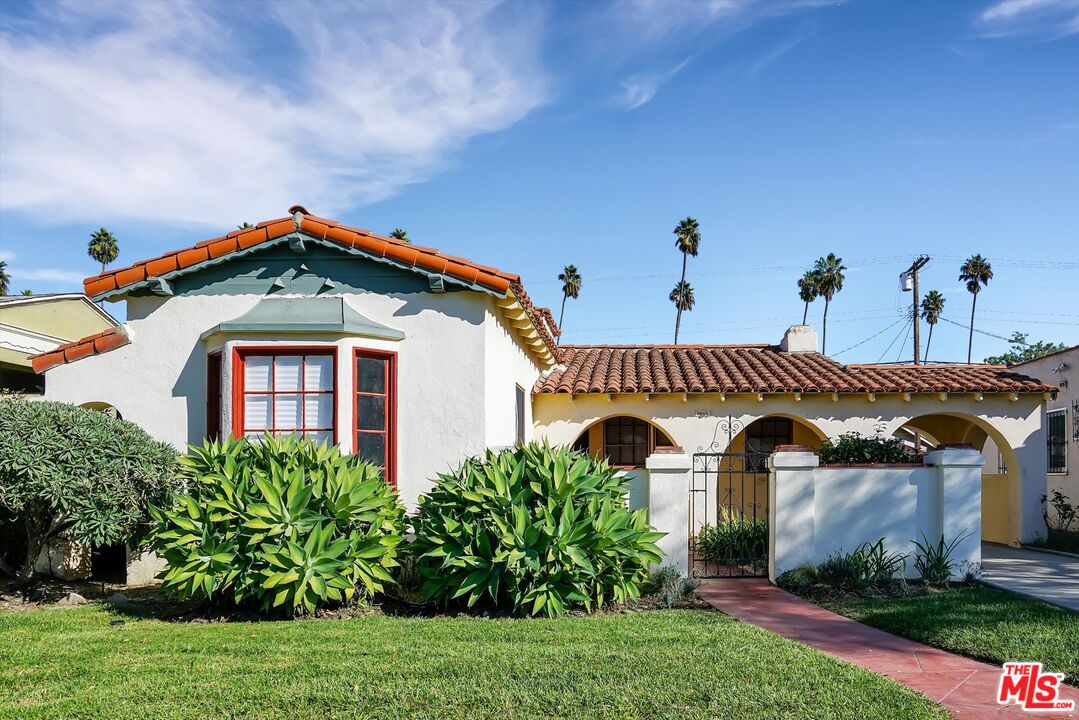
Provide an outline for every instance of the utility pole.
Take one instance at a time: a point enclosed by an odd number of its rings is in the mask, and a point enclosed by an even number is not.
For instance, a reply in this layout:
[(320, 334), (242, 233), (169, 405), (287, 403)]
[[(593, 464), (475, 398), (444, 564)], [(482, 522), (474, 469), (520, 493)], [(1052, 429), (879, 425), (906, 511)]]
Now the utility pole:
[(913, 290), (912, 308), (914, 365), (921, 365), (920, 356), (919, 307), (920, 298), (919, 287), (919, 272), (930, 260), (930, 256), (922, 255), (915, 259), (910, 267), (901, 274), (901, 290), (906, 291)]

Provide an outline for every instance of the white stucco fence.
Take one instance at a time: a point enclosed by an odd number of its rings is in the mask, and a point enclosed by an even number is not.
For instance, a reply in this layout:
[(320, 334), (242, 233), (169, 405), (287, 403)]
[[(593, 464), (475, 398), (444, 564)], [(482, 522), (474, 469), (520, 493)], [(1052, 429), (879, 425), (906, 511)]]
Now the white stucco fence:
[(908, 577), (916, 576), (913, 560), (914, 540), (935, 543), (943, 537), (947, 543), (962, 538), (952, 553), (954, 579), (960, 577), (965, 564), (981, 562), (981, 468), (985, 459), (974, 449), (946, 448), (927, 453), (923, 466), (819, 467), (817, 455), (808, 451), (776, 452), (770, 459), (769, 496), (769, 578), (773, 581), (784, 572), (804, 565), (817, 565), (838, 551), (851, 552), (864, 542), (874, 543), (883, 537), (886, 552), (910, 553), (905, 570)]

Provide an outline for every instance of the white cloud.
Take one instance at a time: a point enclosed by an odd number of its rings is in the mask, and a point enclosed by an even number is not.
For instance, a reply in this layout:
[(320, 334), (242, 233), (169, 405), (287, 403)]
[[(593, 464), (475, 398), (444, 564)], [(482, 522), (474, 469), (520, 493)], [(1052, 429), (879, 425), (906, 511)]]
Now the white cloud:
[(11, 262), (16, 256), (14, 252), (0, 249), (0, 261)]
[(753, 62), (750, 68), (750, 74), (755, 75), (760, 73), (770, 65), (777, 61), (804, 41), (813, 33), (806, 31), (775, 46), (766, 53)]
[(1000, 37), (1016, 35), (1040, 35), (1053, 39), (1079, 33), (1079, 0), (998, 0), (980, 13), (978, 19), (983, 36), (990, 37)]
[(635, 109), (651, 101), (661, 86), (672, 78), (688, 64), (688, 58), (667, 72), (634, 75), (623, 79), (620, 83), (622, 90), (617, 102), (628, 111)]
[(62, 220), (126, 217), (188, 224), (233, 225), (243, 220), (281, 216), (295, 202), (326, 215), (388, 196), (439, 171), (450, 153), (474, 135), (508, 128), (547, 100), (547, 83), (538, 61), (542, 19), (534, 5), (500, 6), (484, 3), (283, 3), (267, 6), (196, 3), (69, 3), (42, 7), (33, 21), (7, 24), (0, 38), (4, 111), (0, 118), (0, 207)]
[(21, 281), (36, 281), (58, 283), (71, 283), (81, 286), (83, 279), (88, 276), (85, 273), (54, 268), (22, 269), (14, 268), (9, 271), (12, 278)]

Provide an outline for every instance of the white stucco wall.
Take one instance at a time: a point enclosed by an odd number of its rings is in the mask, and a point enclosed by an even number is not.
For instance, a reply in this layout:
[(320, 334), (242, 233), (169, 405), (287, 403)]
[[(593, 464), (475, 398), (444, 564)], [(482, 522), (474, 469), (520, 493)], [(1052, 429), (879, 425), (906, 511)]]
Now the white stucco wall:
[(354, 309), (376, 322), (403, 331), (406, 339), (397, 341), (301, 334), (290, 336), (241, 335), (200, 340), (202, 332), (245, 313), (264, 298), (260, 295), (189, 295), (166, 298), (134, 298), (129, 301), (127, 329), (134, 342), (119, 349), (51, 369), (47, 375), (47, 398), (71, 403), (106, 402), (157, 438), (182, 449), (189, 443), (200, 443), (205, 435), (207, 353), (222, 349), (222, 430), (232, 430), (232, 349), (246, 345), (299, 345), (337, 348), (337, 437), (344, 450), (351, 452), (354, 405), (352, 395), (352, 360), (354, 347), (397, 352), (397, 481), (402, 498), (410, 507), (430, 485), (430, 479), (490, 445), (510, 445), (514, 438), (514, 383), (519, 382), (529, 391), (540, 371), (511, 339), (493, 311), (489, 296), (474, 292), (396, 294), (360, 293), (343, 295)]
[(629, 415), (649, 419), (688, 453), (725, 450), (727, 436), (719, 425), (729, 417), (742, 429), (761, 417), (777, 415), (795, 418), (831, 438), (852, 430), (870, 436), (879, 428), (887, 437), (909, 421), (926, 416), (953, 416), (970, 422), (975, 431), (971, 437), (950, 439), (946, 442), (971, 442), (981, 446), (989, 433), (1002, 447), (1011, 448), (1019, 478), (1010, 501), (1014, 507), (1016, 539), (1029, 540), (1044, 530), (1040, 497), (1045, 491), (1046, 462), (1042, 394), (911, 393), (876, 393), (871, 400), (869, 394), (802, 394), (800, 401), (795, 394), (697, 394), (642, 394), (569, 396), (562, 394), (535, 395), (533, 402), (536, 435), (555, 444), (571, 444), (586, 427), (610, 416)]

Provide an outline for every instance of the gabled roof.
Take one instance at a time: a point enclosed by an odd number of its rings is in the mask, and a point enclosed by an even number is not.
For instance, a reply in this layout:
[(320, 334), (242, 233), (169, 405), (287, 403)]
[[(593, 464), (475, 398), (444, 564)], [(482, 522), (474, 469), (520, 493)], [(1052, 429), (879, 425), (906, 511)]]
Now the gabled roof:
[(551, 327), (542, 317), (542, 310), (534, 307), (518, 276), (459, 257), (441, 254), (437, 249), (418, 246), (309, 214), (303, 206), (289, 208), (289, 216), (259, 223), (253, 227), (234, 231), (155, 258), (86, 278), (84, 284), (86, 294), (96, 299), (115, 297), (152, 283), (223, 261), (229, 257), (299, 232), (321, 241), (330, 242), (350, 251), (430, 276), (441, 276), (473, 289), (493, 295), (524, 343), (546, 364), (553, 364), (556, 348)]
[(860, 392), (1053, 392), (1055, 388), (1001, 366), (979, 365), (844, 365), (817, 352), (786, 352), (770, 345), (707, 346), (703, 345), (653, 346), (561, 346), (558, 366), (537, 381), (534, 391), (539, 394), (757, 392), (847, 393)]

